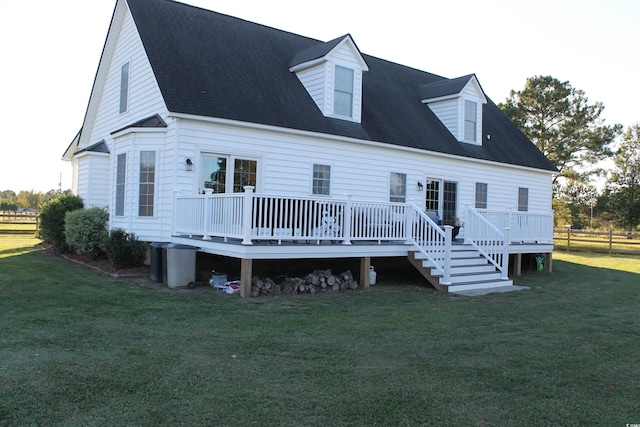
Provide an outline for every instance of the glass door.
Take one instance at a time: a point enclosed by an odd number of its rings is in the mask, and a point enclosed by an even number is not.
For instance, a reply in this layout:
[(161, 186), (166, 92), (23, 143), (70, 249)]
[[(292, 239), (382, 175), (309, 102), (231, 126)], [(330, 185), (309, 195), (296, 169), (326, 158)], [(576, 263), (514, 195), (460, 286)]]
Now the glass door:
[[(240, 192), (244, 192), (244, 186), (257, 186), (257, 160), (237, 158), (230, 156), (211, 154), (202, 154), (201, 185), (200, 189), (212, 189), (213, 193)], [(227, 185), (227, 182), (232, 183), (232, 185)]]
[(201, 181), (202, 189), (212, 189), (214, 193), (226, 193), (227, 169), (227, 158), (215, 155), (205, 154), (202, 157)]
[(453, 218), (456, 214), (457, 206), (457, 182), (445, 181), (439, 179), (427, 178), (425, 188), (425, 212), (429, 215), (436, 215), (441, 220), (443, 225), (453, 225), (454, 221)]

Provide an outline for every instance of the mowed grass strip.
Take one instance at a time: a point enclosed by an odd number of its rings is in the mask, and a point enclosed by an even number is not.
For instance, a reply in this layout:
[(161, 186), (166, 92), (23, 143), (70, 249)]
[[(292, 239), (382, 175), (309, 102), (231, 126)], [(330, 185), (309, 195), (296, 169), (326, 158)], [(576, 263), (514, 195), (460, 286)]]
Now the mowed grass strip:
[(243, 299), (206, 288), (181, 291), (152, 288), (105, 277), (34, 248), (35, 238), (1, 236), (0, 241), (0, 425), (132, 425), (301, 426), (532, 425), (621, 425), (640, 422), (640, 262), (638, 258), (556, 253), (553, 273), (528, 273), (515, 281), (531, 290), (472, 298), (446, 296), (435, 292), (419, 279), (396, 282), (380, 273), (376, 288), (350, 293)]

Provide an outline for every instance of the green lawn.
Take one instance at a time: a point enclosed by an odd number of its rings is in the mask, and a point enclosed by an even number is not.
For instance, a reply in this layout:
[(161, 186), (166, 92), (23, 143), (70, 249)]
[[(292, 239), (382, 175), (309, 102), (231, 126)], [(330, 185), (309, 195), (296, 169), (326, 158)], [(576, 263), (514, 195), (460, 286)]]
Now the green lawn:
[(348, 293), (243, 299), (206, 288), (178, 291), (140, 286), (132, 282), (107, 278), (33, 248), (35, 238), (0, 235), (0, 425), (193, 426), (451, 426), (622, 426), (640, 421), (640, 259), (632, 257), (555, 253), (554, 273), (528, 273), (515, 282), (530, 286), (531, 290), (469, 298), (440, 295), (415, 278), (399, 284), (379, 273), (377, 285), (369, 290)]

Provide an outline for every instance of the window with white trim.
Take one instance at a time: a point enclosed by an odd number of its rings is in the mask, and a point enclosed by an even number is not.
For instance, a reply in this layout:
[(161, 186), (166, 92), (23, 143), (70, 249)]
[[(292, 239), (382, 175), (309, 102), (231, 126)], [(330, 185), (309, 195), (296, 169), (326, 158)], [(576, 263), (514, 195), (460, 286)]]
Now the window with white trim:
[(116, 173), (115, 200), (115, 216), (124, 216), (125, 194), (126, 168), (126, 154), (124, 153), (117, 156)]
[(528, 211), (528, 203), (529, 195), (528, 188), (519, 187), (518, 192), (518, 211)]
[(129, 62), (126, 63), (121, 66), (120, 92), (119, 107), (119, 113), (125, 113), (128, 109), (129, 82)]
[(355, 70), (335, 65), (334, 95), (334, 114), (342, 116), (352, 117), (353, 113), (353, 99), (354, 71)]
[(404, 203), (406, 200), (406, 183), (407, 181), (406, 174), (402, 173), (390, 172), (390, 202), (400, 202)]
[(475, 208), (480, 209), (487, 209), (488, 187), (487, 183), (483, 183), (477, 182), (475, 185)]
[(155, 155), (155, 151), (140, 151), (140, 168), (139, 191), (139, 216), (154, 216), (155, 173), (156, 166)]
[(477, 103), (469, 100), (465, 100), (464, 132), (464, 139), (468, 141), (476, 141), (477, 121)]
[(313, 164), (312, 194), (317, 195), (330, 195), (330, 187), (331, 169), (329, 165)]

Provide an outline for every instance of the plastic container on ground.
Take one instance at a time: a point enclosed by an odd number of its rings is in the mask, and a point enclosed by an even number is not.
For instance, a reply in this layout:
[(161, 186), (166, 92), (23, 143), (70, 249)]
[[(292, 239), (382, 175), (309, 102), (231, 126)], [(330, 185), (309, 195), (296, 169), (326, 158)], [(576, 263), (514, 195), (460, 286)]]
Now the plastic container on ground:
[(166, 247), (170, 242), (153, 242), (149, 245), (150, 247), (150, 279), (159, 282), (164, 282), (166, 274), (166, 254), (163, 252), (166, 252)]
[(224, 286), (227, 281), (227, 276), (225, 273), (217, 272), (213, 272), (210, 281), (211, 286), (215, 288), (218, 288)]
[(174, 244), (166, 244), (167, 268), (167, 285), (171, 288), (181, 288), (188, 287), (190, 283), (195, 282), (196, 270), (196, 253), (199, 248), (190, 245)]

